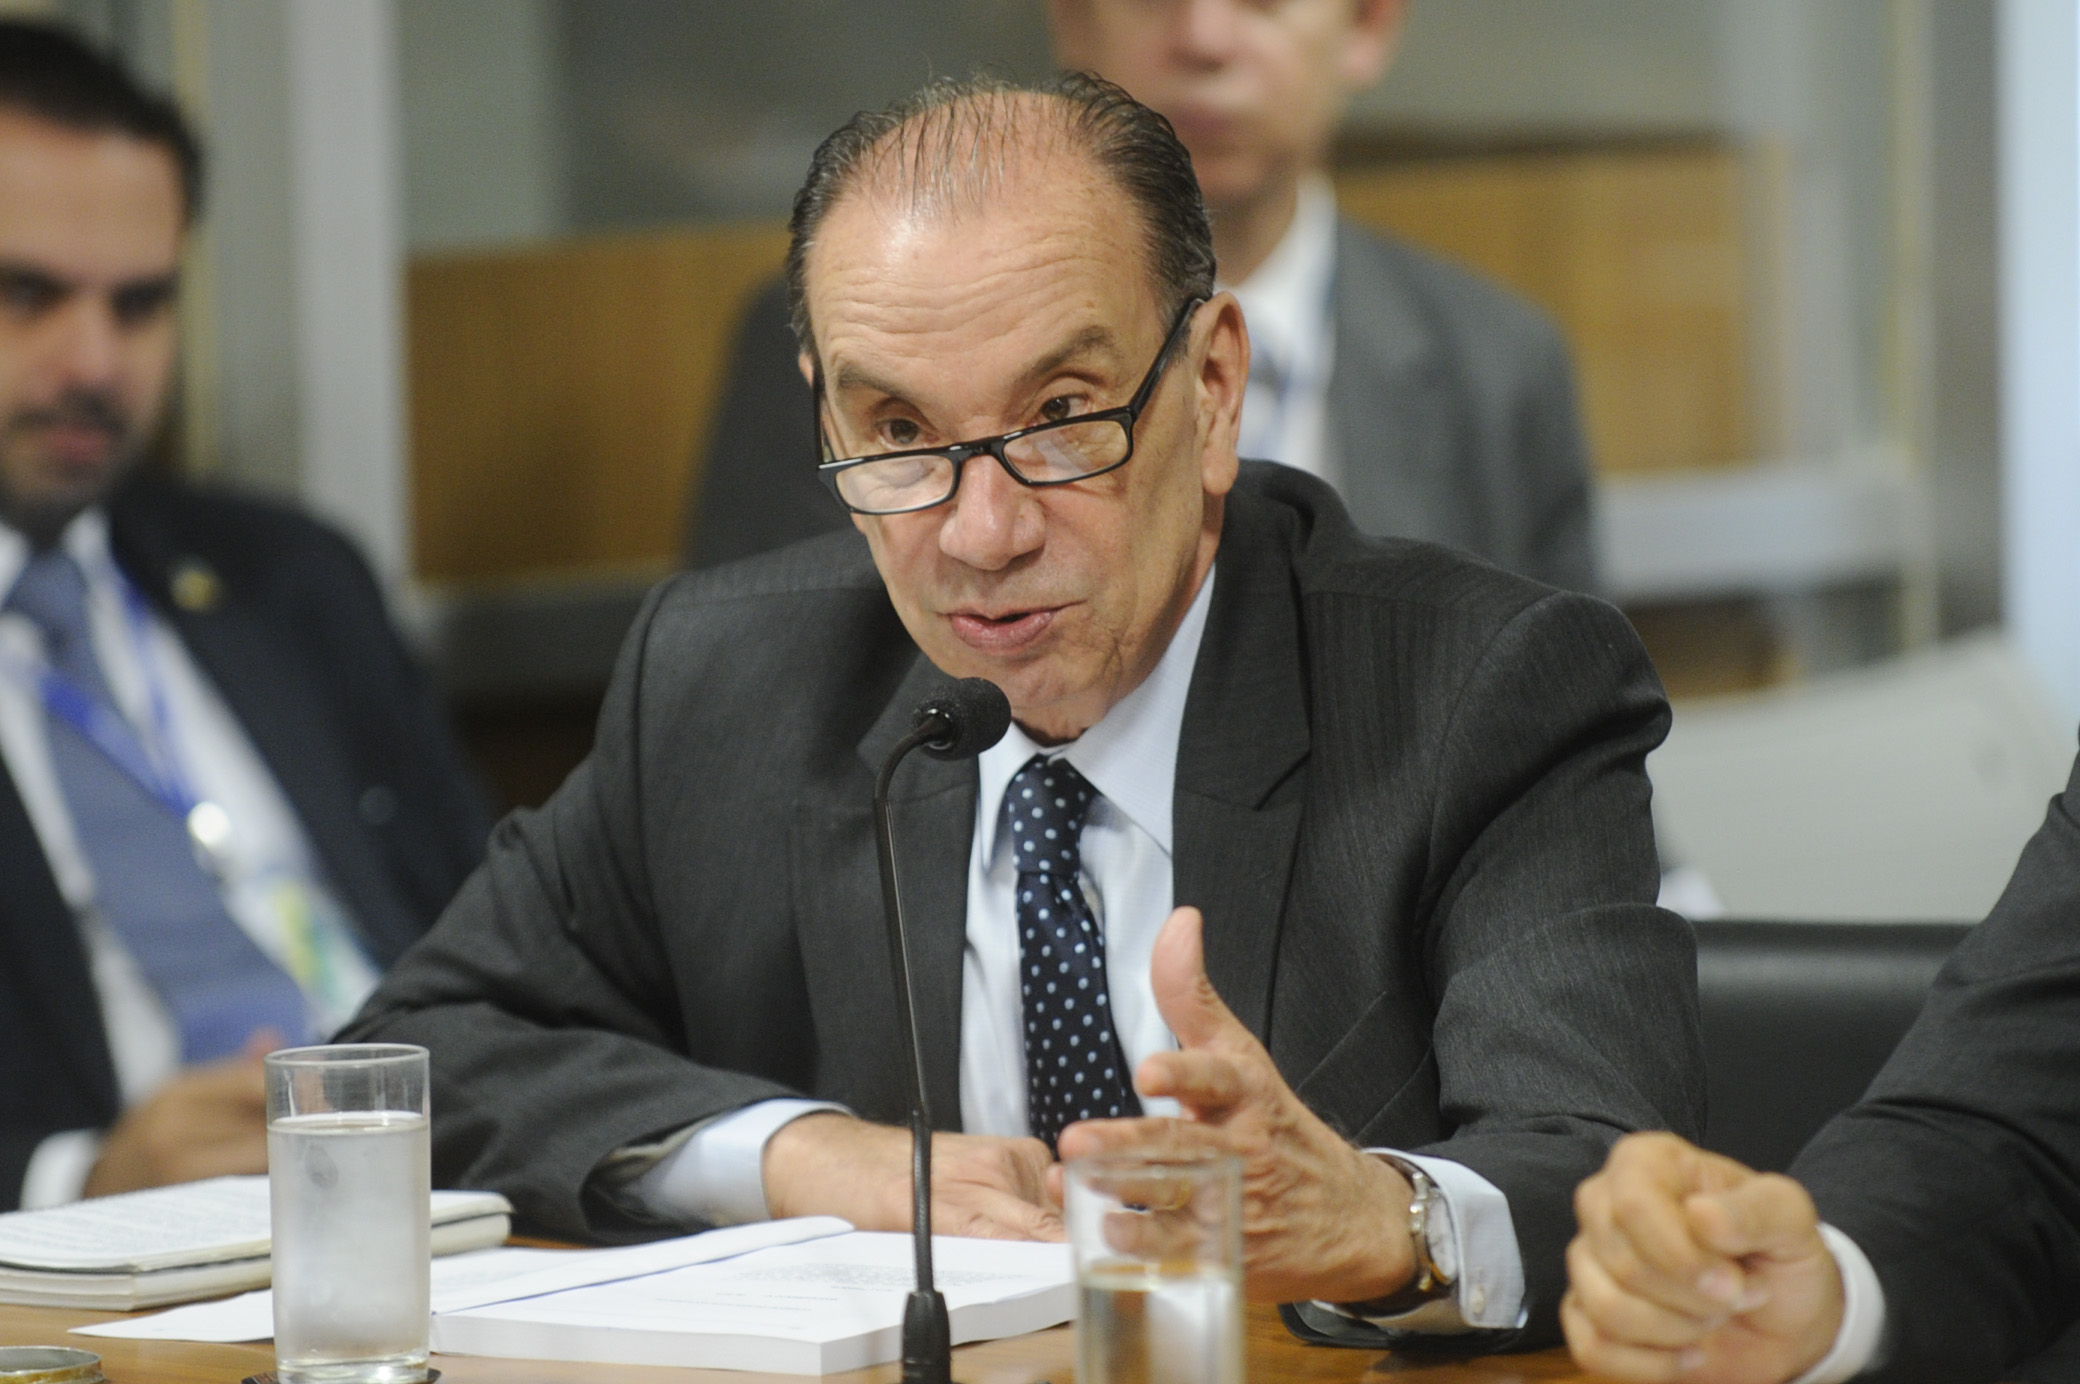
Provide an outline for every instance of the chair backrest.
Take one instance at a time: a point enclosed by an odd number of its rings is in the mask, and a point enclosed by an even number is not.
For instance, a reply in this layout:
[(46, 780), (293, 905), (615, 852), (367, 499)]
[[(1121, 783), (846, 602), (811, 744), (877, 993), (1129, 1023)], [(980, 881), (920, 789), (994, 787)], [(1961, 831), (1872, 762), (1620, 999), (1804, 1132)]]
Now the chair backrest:
[(1756, 1168), (1781, 1172), (1822, 1124), (1858, 1099), (1915, 1018), (1938, 971), (1970, 925), (1935, 923), (1816, 923), (1714, 920), (1695, 924), (1709, 1103), (1706, 1146)]
[(2034, 672), (2004, 635), (1971, 636), (1887, 662), (1760, 694), (1680, 703), (1666, 742), (1647, 759), (1664, 856), (1703, 872), (1733, 917), (1868, 922), (1982, 918), (2000, 895), (2023, 846), (2042, 823), (2047, 801), (2063, 788), (2073, 761), (2073, 723), (2055, 708)]

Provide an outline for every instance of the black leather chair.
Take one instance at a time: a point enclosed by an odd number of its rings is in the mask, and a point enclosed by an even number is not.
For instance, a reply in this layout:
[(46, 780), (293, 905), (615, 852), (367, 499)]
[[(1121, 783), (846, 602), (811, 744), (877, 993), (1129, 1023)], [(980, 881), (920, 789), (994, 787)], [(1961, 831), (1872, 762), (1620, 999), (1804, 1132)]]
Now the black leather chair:
[[(1969, 924), (1797, 923), (1721, 920), (1695, 923), (1709, 1100), (1706, 1146), (1757, 1168), (1781, 1172), (1827, 1120), (1859, 1098), (1917, 1014), (1943, 961), (1971, 928)], [(2018, 1384), (2069, 1384), (2080, 1379), (2080, 1323), (2044, 1354), (2007, 1373)]]
[(1781, 1171), (1828, 1119), (1857, 1100), (1913, 1021), (1940, 966), (1969, 929), (1969, 924), (1875, 924), (1716, 920), (1696, 924), (1701, 1009), (1708, 1087), (1707, 1146), (1758, 1169)]

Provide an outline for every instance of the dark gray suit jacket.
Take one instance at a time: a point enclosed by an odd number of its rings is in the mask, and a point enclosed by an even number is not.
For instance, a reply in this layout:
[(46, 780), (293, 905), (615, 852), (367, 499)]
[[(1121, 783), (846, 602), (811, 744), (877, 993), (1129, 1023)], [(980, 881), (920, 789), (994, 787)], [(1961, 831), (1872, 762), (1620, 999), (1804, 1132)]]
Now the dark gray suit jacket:
[[(1590, 478), (1565, 344), (1552, 324), (1533, 307), (1484, 279), (1347, 221), (1339, 222), (1333, 310), (1337, 345), (1329, 396), (1330, 431), (1342, 462), (1342, 494), (1360, 531), (1456, 546), (1511, 571), (1571, 590), (1595, 590)], [(708, 445), (688, 537), (688, 566), (710, 567), (847, 526), (846, 516), (818, 481), (811, 395), (797, 368), (783, 284), (774, 282), (754, 300), (739, 333), (732, 372)]]
[(2013, 1368), (2051, 1343), (2080, 1316), (2080, 764), (1990, 913), (1946, 964), (1917, 1022), (1859, 1104), (1824, 1127), (1790, 1169), (1812, 1192), (1823, 1218), (1849, 1234), (1868, 1255), (1884, 1289), (1893, 1344), (1882, 1380), (1960, 1384), (2000, 1378), (2071, 1379), (2080, 1350), (2065, 1342), (2059, 1367)]
[[(1284, 467), (1250, 463), (1228, 508), (1212, 602), (1182, 727), (1175, 793), (1175, 899), (1204, 909), (1210, 978), (1312, 1107), (1358, 1142), (1442, 1153), (1479, 1171), (1508, 1196), (1529, 1282), (1533, 1342), (1553, 1337), (1574, 1190), (1624, 1130), (1700, 1127), (1703, 1090), (1691, 934), (1653, 903), (1658, 881), (1642, 758), (1664, 736), (1669, 713), (1646, 655), (1617, 611), (1426, 545), (1361, 539), (1326, 486)], [(845, 534), (663, 585), (650, 599), (623, 652), (592, 755), (542, 811), (507, 819), (481, 869), (427, 939), (395, 969), (351, 1031), (358, 1038), (424, 1042), (434, 1052), (435, 1170), (440, 1183), (498, 1188), (541, 1230), (591, 1238), (641, 1233), (587, 1183), (609, 1152), (766, 1097), (806, 1093), (897, 1123), (907, 1110), (869, 815), (872, 775), (940, 674), (906, 636), (859, 536)], [(918, 758), (898, 774), (896, 836), (914, 940), (929, 1097), (941, 1124), (956, 1125), (965, 897), (978, 781), (974, 765)]]

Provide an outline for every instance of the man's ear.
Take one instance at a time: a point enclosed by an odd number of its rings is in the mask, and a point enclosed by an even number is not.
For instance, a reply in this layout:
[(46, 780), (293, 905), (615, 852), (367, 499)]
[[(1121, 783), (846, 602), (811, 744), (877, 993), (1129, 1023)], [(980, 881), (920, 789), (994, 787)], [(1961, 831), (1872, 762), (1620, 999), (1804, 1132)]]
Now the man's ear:
[(1347, 91), (1353, 93), (1367, 89), (1379, 80), (1396, 55), (1407, 16), (1408, 0), (1355, 0), (1352, 21), (1337, 59), (1339, 74)]
[(1225, 495), (1236, 479), (1240, 416), (1249, 373), (1250, 347), (1242, 306), (1233, 293), (1222, 291), (1200, 307), (1190, 333), (1186, 361), (1197, 363), (1194, 380), (1200, 434), (1202, 481), (1206, 494)]
[(799, 351), (797, 358), (798, 368), (805, 382), (813, 389), (816, 381), (815, 359), (808, 351)]

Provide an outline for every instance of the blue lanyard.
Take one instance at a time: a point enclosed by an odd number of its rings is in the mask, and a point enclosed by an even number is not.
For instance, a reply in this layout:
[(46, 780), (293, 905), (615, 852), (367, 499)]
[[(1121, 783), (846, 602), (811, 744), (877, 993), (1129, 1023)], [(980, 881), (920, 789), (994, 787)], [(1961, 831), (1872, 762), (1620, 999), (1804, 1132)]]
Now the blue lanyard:
[(124, 715), (68, 676), (47, 665), (35, 671), (38, 688), (47, 713), (64, 721), (148, 793), (185, 821), (200, 801), (173, 761), (171, 717), (164, 686), (149, 636), (149, 612), (140, 594), (118, 570), (115, 575), (122, 595), (131, 639), (146, 686), (160, 756), (152, 756)]

